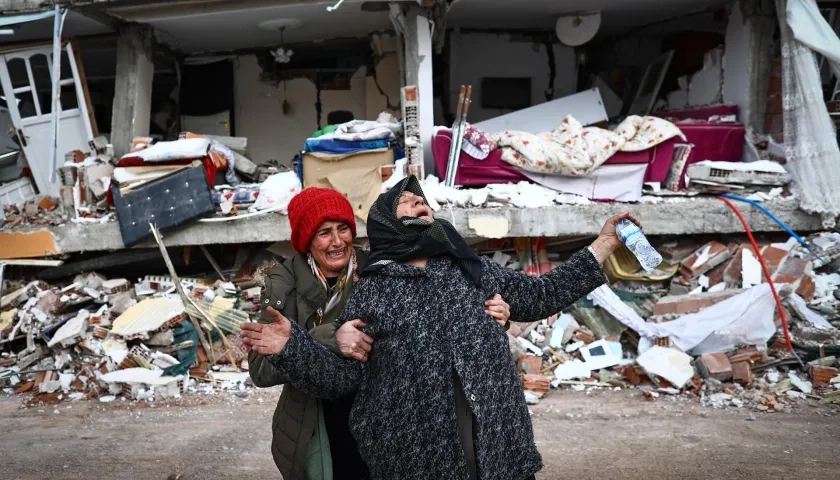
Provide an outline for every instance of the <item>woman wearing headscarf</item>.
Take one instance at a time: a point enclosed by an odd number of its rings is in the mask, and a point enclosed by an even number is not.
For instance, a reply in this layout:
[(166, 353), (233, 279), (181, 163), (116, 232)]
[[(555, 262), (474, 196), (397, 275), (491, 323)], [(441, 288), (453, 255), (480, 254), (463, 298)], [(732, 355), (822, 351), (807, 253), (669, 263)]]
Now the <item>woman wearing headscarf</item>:
[[(346, 356), (365, 362), (373, 340), (358, 330), (365, 322), (356, 320), (344, 323), (338, 331), (336, 321), (358, 279), (358, 273), (368, 265), (368, 257), (365, 252), (354, 248), (352, 242), (356, 235), (355, 217), (349, 201), (335, 190), (309, 187), (293, 198), (288, 209), (292, 246), (299, 253), (268, 271), (262, 293), (262, 311), (259, 322), (274, 323), (268, 308), (275, 309), (294, 322), (310, 339), (323, 345), (335, 355)], [(348, 419), (353, 400), (352, 392), (321, 401), (288, 383), (288, 377), (273, 366), (265, 356), (251, 351), (249, 355), (250, 376), (257, 387), (267, 387), (285, 384), (272, 420), (273, 438), (271, 448), (275, 462), (285, 480), (362, 480), (370, 477), (367, 467), (359, 455), (356, 443), (348, 429)], [(495, 297), (486, 304), (487, 312), (503, 325), (508, 319), (508, 306), (499, 297)]]
[(269, 311), (276, 323), (268, 325), (243, 324), (243, 339), (250, 348), (265, 355), (296, 386), (318, 398), (335, 398), (357, 390), (349, 425), (374, 480), (448, 479), (481, 480), (518, 480), (530, 478), (542, 467), (517, 371), (508, 353), (508, 339), (503, 329), (484, 314), (483, 302), (498, 291), (510, 305), (511, 320), (535, 321), (555, 314), (607, 281), (600, 264), (622, 243), (615, 236), (615, 223), (630, 216), (626, 213), (608, 220), (593, 245), (573, 255), (565, 264), (537, 278), (499, 266), (486, 258), (478, 257), (448, 221), (434, 218), (416, 178), (409, 177), (378, 198), (371, 210), (367, 225), (371, 248), (369, 263), (337, 323), (359, 318), (367, 323), (365, 331), (375, 342), (367, 363), (338, 358), (327, 351), (277, 312)]

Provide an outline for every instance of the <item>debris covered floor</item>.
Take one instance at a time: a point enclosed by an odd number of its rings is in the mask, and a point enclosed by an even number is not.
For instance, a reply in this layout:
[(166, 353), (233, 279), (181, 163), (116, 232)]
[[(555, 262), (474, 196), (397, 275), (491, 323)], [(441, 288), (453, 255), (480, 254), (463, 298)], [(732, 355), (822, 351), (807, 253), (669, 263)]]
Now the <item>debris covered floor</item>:
[[(755, 479), (774, 478), (834, 478), (840, 466), (835, 447), (840, 439), (840, 412), (835, 405), (798, 409), (789, 414), (757, 414), (754, 421), (747, 420), (750, 413), (742, 409), (709, 409), (687, 400), (648, 402), (639, 391), (601, 391), (584, 394), (558, 391), (532, 408), (536, 439), (546, 466), (537, 478), (541, 480), (572, 478), (579, 480), (609, 478), (638, 479), (665, 478), (696, 479), (721, 478)], [(271, 416), (280, 389), (250, 390), (243, 400), (230, 391), (207, 395), (189, 395), (170, 403), (116, 402), (110, 404), (82, 401), (20, 410), (21, 397), (0, 396), (0, 421), (4, 426), (4, 435), (0, 436), (0, 449), (3, 453), (0, 476), (5, 479), (75, 478), (94, 479), (182, 479), (279, 479), (269, 453)]]

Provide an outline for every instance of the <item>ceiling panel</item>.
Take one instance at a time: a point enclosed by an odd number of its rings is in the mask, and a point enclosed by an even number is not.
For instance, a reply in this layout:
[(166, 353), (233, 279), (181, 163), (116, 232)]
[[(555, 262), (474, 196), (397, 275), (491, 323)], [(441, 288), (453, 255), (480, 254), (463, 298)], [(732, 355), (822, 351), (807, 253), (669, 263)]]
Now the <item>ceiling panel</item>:
[(600, 10), (602, 14), (602, 28), (617, 31), (631, 28), (724, 3), (720, 0), (516, 0), (456, 0), (450, 10), (447, 23), (449, 27), (512, 29), (553, 29), (558, 15), (579, 12), (588, 12)]
[[(278, 6), (225, 11), (214, 11), (187, 16), (180, 15), (169, 18), (155, 18), (151, 12), (143, 12), (143, 21), (158, 30), (158, 39), (185, 53), (219, 52), (278, 45), (281, 38), (280, 31), (267, 31), (260, 28), (262, 22), (278, 19), (297, 19), (302, 22), (299, 27), (287, 28), (283, 35), (285, 43), (305, 42), (344, 37), (364, 36), (371, 32), (387, 30), (392, 27), (387, 12), (363, 12), (360, 3), (345, 3), (335, 12), (327, 12), (326, 8), (331, 3)], [(128, 20), (132, 20), (132, 15), (120, 14)], [(166, 15), (165, 9), (160, 12), (161, 17)]]

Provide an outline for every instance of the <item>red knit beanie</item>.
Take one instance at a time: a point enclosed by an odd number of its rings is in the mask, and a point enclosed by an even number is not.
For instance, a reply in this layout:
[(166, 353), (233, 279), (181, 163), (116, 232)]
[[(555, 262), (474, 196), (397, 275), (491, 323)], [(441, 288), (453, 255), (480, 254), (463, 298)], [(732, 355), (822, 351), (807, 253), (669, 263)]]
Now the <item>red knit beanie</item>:
[(349, 201), (340, 193), (332, 189), (315, 187), (308, 187), (292, 199), (288, 207), (288, 215), (291, 228), (291, 240), (292, 246), (298, 253), (305, 253), (309, 251), (309, 246), (318, 228), (326, 221), (334, 221), (346, 223), (350, 228), (354, 239), (356, 235), (356, 228), (355, 215)]

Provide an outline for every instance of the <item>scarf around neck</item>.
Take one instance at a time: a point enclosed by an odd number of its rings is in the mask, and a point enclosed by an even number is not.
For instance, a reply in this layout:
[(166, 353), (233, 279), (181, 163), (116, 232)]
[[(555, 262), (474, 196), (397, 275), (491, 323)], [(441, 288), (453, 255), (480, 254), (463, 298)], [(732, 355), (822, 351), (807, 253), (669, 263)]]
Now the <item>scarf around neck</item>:
[(436, 219), (432, 222), (412, 217), (397, 218), (397, 208), (402, 192), (409, 192), (426, 199), (419, 182), (413, 175), (402, 180), (387, 192), (379, 196), (371, 208), (367, 222), (367, 232), (370, 243), (371, 253), (369, 264), (361, 274), (365, 275), (375, 272), (392, 263), (445, 255), (451, 256), (474, 283), (480, 287), (482, 267), (480, 259), (453, 226), (444, 219)]
[(335, 286), (331, 289), (327, 280), (320, 268), (315, 261), (311, 254), (308, 255), (308, 263), (314, 275), (321, 283), (330, 298), (325, 306), (321, 307), (317, 310), (317, 314), (320, 324), (328, 323), (336, 319), (343, 308), (337, 308), (343, 306), (347, 299), (354, 283), (357, 279), (356, 270), (357, 263), (355, 253), (353, 253), (348, 264), (345, 271), (339, 276)]

